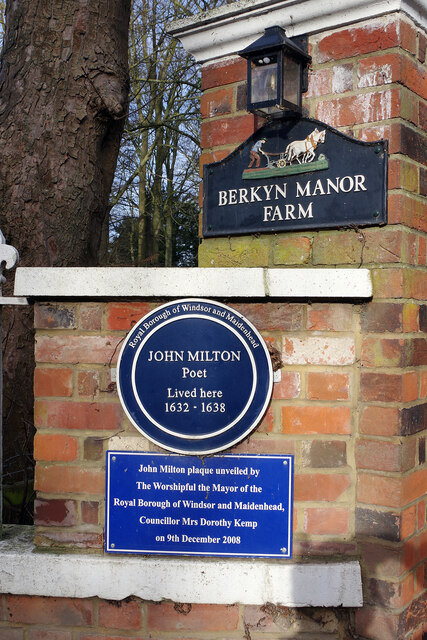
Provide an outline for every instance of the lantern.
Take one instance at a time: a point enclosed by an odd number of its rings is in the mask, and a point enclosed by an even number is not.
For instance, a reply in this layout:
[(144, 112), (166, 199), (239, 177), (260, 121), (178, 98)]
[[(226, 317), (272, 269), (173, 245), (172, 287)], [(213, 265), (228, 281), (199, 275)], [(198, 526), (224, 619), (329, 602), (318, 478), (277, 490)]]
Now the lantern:
[(278, 26), (266, 28), (262, 36), (239, 53), (239, 55), (247, 59), (247, 110), (264, 115), (274, 116), (288, 110), (301, 113), (302, 93), (307, 90), (306, 83), (306, 68), (311, 59), (307, 52), (293, 40), (287, 37), (284, 29)]

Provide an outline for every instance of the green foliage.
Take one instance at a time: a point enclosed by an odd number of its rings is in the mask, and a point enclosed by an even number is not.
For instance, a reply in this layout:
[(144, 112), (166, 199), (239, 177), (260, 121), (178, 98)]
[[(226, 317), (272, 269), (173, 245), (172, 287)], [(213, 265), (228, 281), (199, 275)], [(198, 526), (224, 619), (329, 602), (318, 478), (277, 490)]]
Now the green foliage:
[(3, 485), (3, 524), (15, 523), (22, 524), (32, 524), (32, 519), (33, 505), (35, 494), (32, 484), (27, 484), (24, 482), (18, 482), (11, 485)]

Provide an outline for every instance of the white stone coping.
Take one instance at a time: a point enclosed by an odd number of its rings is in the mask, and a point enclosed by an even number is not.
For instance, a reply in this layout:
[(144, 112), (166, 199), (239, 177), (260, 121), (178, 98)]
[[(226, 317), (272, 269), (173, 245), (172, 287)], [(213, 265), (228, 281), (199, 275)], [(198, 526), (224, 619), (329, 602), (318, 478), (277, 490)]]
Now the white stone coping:
[(31, 298), (119, 298), (176, 297), (255, 298), (299, 298), (366, 299), (372, 297), (372, 284), (369, 269), (291, 268), (278, 269), (260, 268), (123, 268), (94, 267), (90, 268), (18, 267), (15, 278), (15, 295)]
[(334, 606), (362, 607), (361, 571), (358, 561), (297, 564), (281, 561), (203, 558), (185, 558), (146, 556), (105, 555), (35, 552), (32, 542), (32, 527), (5, 527), (7, 537), (0, 542), (0, 593), (58, 597), (85, 598), (97, 596), (104, 599), (121, 600), (132, 595), (151, 601), (171, 600), (175, 602), (202, 604), (273, 604), (296, 607), (311, 606)]
[(29, 304), (27, 299), (23, 297), (6, 297), (0, 296), (0, 307), (3, 306), (14, 306), (12, 305), (21, 306), (26, 306)]
[(174, 22), (169, 26), (169, 32), (180, 40), (186, 50), (199, 62), (205, 62), (236, 53), (261, 36), (265, 28), (277, 25), (286, 29), (287, 35), (291, 37), (303, 34), (313, 34), (398, 11), (404, 12), (422, 26), (426, 24), (427, 4), (426, 0), (320, 0), (240, 0), (213, 10)]

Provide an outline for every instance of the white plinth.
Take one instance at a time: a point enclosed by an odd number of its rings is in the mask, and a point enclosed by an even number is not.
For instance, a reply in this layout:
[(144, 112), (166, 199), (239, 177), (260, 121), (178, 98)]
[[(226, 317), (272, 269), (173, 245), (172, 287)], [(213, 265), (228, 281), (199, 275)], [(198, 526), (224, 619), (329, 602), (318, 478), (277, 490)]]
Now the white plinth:
[(260, 604), (271, 603), (289, 607), (323, 606), (333, 607), (337, 606), (354, 607), (362, 606), (361, 572), (358, 561), (300, 564), (278, 561), (200, 558), (129, 557), (125, 555), (61, 554), (48, 552), (36, 553), (32, 543), (33, 527), (6, 527), (6, 539), (0, 541), (0, 593), (83, 598), (96, 596), (112, 600), (120, 600), (133, 595), (149, 601), (171, 600), (175, 602), (209, 604)]

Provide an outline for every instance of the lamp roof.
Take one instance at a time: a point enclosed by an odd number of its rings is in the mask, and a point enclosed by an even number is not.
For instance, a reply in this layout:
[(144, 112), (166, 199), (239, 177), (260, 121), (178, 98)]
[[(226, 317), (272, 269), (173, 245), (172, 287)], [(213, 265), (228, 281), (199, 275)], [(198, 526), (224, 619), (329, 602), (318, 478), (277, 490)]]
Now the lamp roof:
[(257, 53), (277, 50), (285, 48), (296, 55), (298, 57), (305, 59), (306, 61), (310, 61), (311, 57), (293, 41), (287, 36), (285, 30), (278, 26), (273, 26), (265, 29), (264, 34), (259, 38), (244, 49), (238, 52), (238, 55), (248, 58)]

